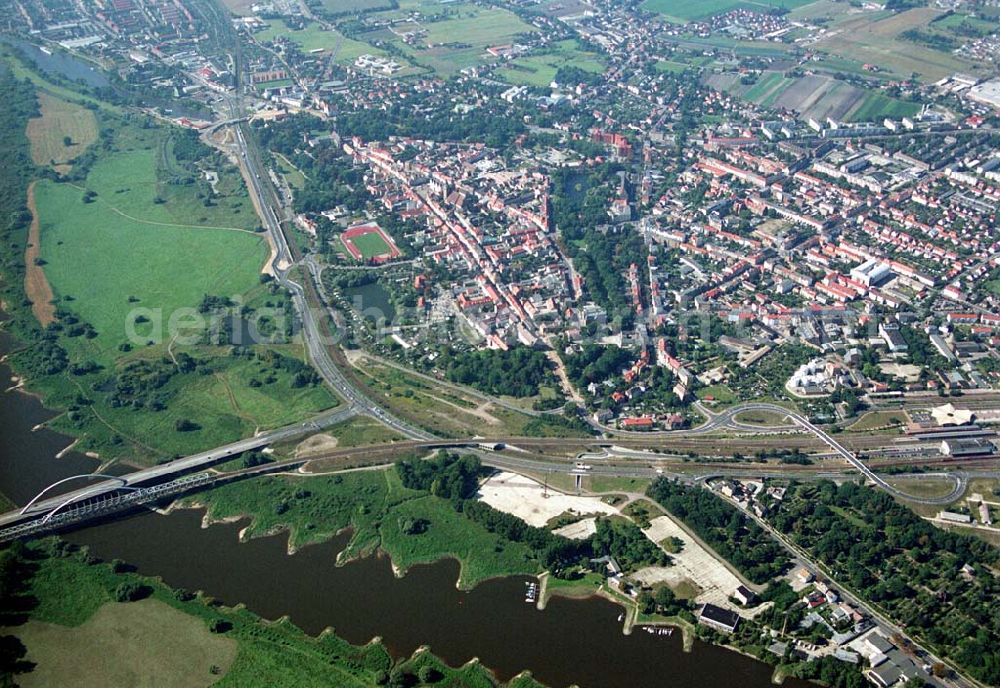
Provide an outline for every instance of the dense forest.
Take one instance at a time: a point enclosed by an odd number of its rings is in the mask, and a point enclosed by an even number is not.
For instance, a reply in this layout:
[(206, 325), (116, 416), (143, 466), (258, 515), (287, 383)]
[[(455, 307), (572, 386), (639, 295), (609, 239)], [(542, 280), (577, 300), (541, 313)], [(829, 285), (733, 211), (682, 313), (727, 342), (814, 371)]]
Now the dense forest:
[(456, 502), (475, 497), (482, 468), (479, 459), (471, 454), (463, 457), (441, 450), (433, 459), (425, 460), (414, 458), (397, 462), (396, 469), (404, 486), (410, 489), (428, 491), (433, 495), (452, 500)]
[[(838, 485), (828, 481), (816, 484), (797, 487), (770, 520), (781, 531), (831, 569), (857, 593), (883, 608), (896, 620), (969, 671), (973, 676), (991, 685), (1000, 685), (1000, 583), (995, 570), (1000, 553), (978, 538), (942, 530), (930, 524), (883, 492), (852, 483)], [(964, 565), (972, 567), (973, 575), (961, 573)]]
[(448, 379), (454, 382), (471, 386), (485, 393), (518, 397), (533, 396), (539, 394), (539, 388), (551, 375), (549, 368), (550, 364), (544, 352), (521, 346), (517, 346), (506, 351), (491, 349), (452, 354), (440, 363), (445, 367)]
[(564, 355), (563, 359), (568, 377), (578, 389), (585, 389), (590, 383), (600, 383), (607, 379), (616, 377), (632, 363), (633, 354), (627, 350), (617, 346), (613, 346), (593, 344), (585, 344), (580, 352)]
[(790, 563), (784, 549), (770, 538), (758, 524), (737, 509), (701, 487), (694, 487), (661, 477), (654, 481), (646, 493), (674, 516), (685, 522), (694, 532), (720, 555), (732, 563), (752, 582), (762, 584), (786, 570)]

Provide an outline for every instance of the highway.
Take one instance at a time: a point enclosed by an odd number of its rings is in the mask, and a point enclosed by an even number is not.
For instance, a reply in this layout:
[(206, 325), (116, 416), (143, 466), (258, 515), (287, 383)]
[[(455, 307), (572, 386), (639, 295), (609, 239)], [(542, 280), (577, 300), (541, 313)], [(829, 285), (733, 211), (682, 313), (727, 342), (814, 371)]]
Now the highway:
[[(0, 516), (0, 527), (49, 511), (73, 497), (79, 500), (195, 471), (246, 451), (307, 435), (348, 419), (363, 412), (395, 429), (409, 439), (392, 444), (360, 449), (356, 451), (378, 451), (389, 447), (399, 451), (468, 446), (477, 442), (477, 438), (448, 439), (435, 437), (425, 432), (413, 430), (382, 409), (347, 382), (321, 347), (316, 360), (329, 367), (330, 381), (344, 380), (342, 390), (348, 402), (307, 422), (270, 431), (207, 451), (134, 472), (118, 478), (89, 484), (74, 491), (33, 503), (25, 515), (15, 511)], [(956, 487), (948, 494), (938, 497), (919, 497), (903, 492), (878, 475), (852, 452), (800, 414), (775, 404), (758, 402), (740, 405), (712, 417), (705, 425), (689, 430), (666, 433), (640, 433), (641, 437), (630, 436), (616, 439), (618, 445), (629, 444), (639, 448), (653, 444), (654, 448), (672, 447), (703, 453), (737, 451), (751, 451), (756, 448), (799, 445), (801, 438), (759, 437), (734, 438), (705, 436), (710, 432), (721, 429), (741, 411), (764, 411), (785, 415), (793, 421), (796, 427), (809, 433), (825, 444), (875, 485), (898, 497), (922, 504), (939, 505), (951, 503), (964, 492), (967, 481), (964, 472), (951, 472)], [(576, 447), (583, 452), (608, 442), (599, 438), (551, 438), (505, 437), (490, 439), (508, 446), (525, 448), (524, 457), (512, 457), (508, 451), (504, 456), (509, 468), (525, 467), (536, 471), (543, 464), (551, 471), (560, 459), (542, 459), (538, 455), (552, 450), (562, 451)], [(603, 454), (610, 459), (618, 458), (632, 462), (627, 466), (594, 466), (595, 472), (630, 477), (651, 477), (662, 473), (651, 466), (670, 456), (618, 446), (607, 448)], [(721, 466), (705, 472), (711, 475), (753, 475), (767, 477), (797, 477), (802, 470), (796, 466), (787, 466), (777, 470), (759, 466), (746, 468)], [(351, 455), (355, 450), (338, 450), (333, 456)], [(867, 442), (877, 438), (860, 437)], [(499, 461), (494, 455), (489, 460)]]
[[(310, 307), (305, 287), (289, 277), (289, 271), (294, 265), (294, 257), (287, 241), (276, 210), (278, 204), (272, 191), (265, 187), (267, 175), (259, 156), (244, 133), (242, 124), (238, 121), (233, 124), (241, 169), (259, 212), (263, 225), (271, 240), (275, 250), (271, 267), (276, 281), (291, 293), (295, 310), (302, 324), (302, 335), (311, 362), (326, 382), (358, 413), (372, 417), (409, 439), (432, 439), (433, 435), (398, 418), (376, 404), (369, 397), (350, 382), (333, 361), (326, 347), (326, 340), (317, 321), (317, 309)], [(239, 120), (236, 103), (231, 100), (232, 119)], [(313, 270), (305, 270), (306, 278), (314, 279)], [(322, 286), (315, 285), (318, 292)]]

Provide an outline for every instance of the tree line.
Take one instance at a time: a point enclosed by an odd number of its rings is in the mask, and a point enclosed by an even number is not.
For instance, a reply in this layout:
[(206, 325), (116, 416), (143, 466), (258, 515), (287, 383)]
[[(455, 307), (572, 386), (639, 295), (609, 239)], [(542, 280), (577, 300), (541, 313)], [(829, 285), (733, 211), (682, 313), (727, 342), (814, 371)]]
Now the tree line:
[(767, 533), (754, 521), (739, 510), (703, 488), (685, 485), (677, 481), (659, 477), (651, 484), (646, 493), (675, 517), (680, 519), (721, 556), (730, 562), (752, 582), (762, 584), (779, 575), (789, 567), (790, 562), (783, 548), (769, 537)]

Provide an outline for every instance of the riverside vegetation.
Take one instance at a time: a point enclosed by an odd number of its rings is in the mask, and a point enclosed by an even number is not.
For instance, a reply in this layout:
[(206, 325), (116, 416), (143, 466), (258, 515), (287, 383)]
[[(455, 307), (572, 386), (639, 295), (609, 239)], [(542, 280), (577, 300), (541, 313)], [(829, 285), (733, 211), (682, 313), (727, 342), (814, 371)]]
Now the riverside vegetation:
[[(9, 359), (27, 389), (40, 394), (47, 406), (66, 411), (49, 423), (53, 428), (79, 438), (79, 449), (146, 465), (239, 439), (260, 428), (289, 424), (336, 405), (337, 400), (305, 363), (305, 349), (292, 337), (277, 345), (235, 345), (232, 335), (247, 319), (259, 322), (262, 334), (291, 334), (289, 296), (259, 272), (266, 252), (251, 203), (236, 169), (190, 132), (160, 125), (145, 117), (103, 110), (81, 96), (79, 101), (98, 121), (98, 138), (88, 147), (72, 147), (75, 156), (63, 173), (34, 163), (26, 130), (31, 119), (36, 140), (44, 140), (45, 118), (39, 119), (38, 97), (53, 98), (45, 78), (18, 80), (13, 69), (0, 69), (0, 91), (7, 105), (2, 114), (0, 173), (4, 183), (0, 299), (9, 317), (6, 327), (23, 344)], [(32, 181), (40, 231), (33, 267), (42, 269), (53, 293), (54, 322), (41, 326), (23, 289), (31, 212), (26, 203), (28, 186)], [(177, 343), (160, 327), (181, 307), (197, 311), (209, 325), (185, 331), (195, 343)], [(68, 103), (75, 95), (63, 87), (58, 92)], [(136, 337), (126, 336), (129, 321), (135, 324)]]
[(231, 483), (185, 500), (186, 506), (205, 506), (210, 521), (247, 516), (252, 520), (245, 533), (248, 538), (288, 529), (290, 549), (328, 539), (347, 528), (353, 535), (340, 557), (341, 561), (381, 551), (390, 556), (397, 571), (403, 572), (414, 564), (454, 557), (461, 565), (459, 586), (467, 589), (488, 578), (519, 574), (537, 574), (546, 569), (557, 576), (571, 576), (592, 557), (613, 556), (633, 570), (645, 565), (668, 564), (670, 558), (646, 538), (634, 523), (625, 519), (600, 519), (596, 536), (583, 542), (555, 535), (548, 529), (528, 526), (523, 520), (474, 499), (483, 470), (477, 458), (440, 451), (432, 460), (409, 459), (398, 462), (392, 470), (350, 472), (325, 476), (269, 476)]
[[(453, 669), (429, 652), (418, 651), (408, 658), (394, 658), (377, 639), (363, 646), (354, 646), (328, 631), (312, 638), (287, 620), (269, 622), (241, 607), (227, 608), (204, 596), (169, 587), (155, 579), (138, 575), (121, 561), (101, 562), (86, 551), (52, 537), (25, 545), (18, 543), (0, 550), (0, 606), (4, 611), (0, 622), (7, 635), (0, 636), (0, 686), (16, 686), (19, 676), (30, 677), (36, 658), (47, 662), (36, 669), (52, 679), (96, 683), (106, 681), (116, 665), (129, 668), (126, 679), (172, 686), (176, 675), (183, 675), (186, 685), (251, 688), (290, 684), (306, 688), (336, 685), (351, 688), (422, 686), (430, 685), (475, 688), (496, 688), (500, 686), (488, 670), (475, 662)], [(88, 661), (84, 653), (69, 666), (58, 664), (45, 640), (61, 630), (73, 630), (67, 641), (75, 647), (101, 649), (100, 661)], [(521, 675), (502, 685), (508, 688), (541, 688), (529, 675)], [(94, 634), (112, 632), (125, 642), (105, 643)], [(173, 631), (182, 632), (191, 638), (163, 639)], [(164, 666), (169, 672), (155, 673)]]

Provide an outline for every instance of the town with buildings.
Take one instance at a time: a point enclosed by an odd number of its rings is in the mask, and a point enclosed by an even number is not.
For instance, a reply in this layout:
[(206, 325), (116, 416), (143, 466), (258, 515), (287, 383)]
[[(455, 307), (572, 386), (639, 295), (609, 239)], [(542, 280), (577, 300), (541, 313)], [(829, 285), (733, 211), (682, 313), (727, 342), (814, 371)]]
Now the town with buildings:
[[(340, 348), (323, 375), (341, 395), (332, 404), (389, 427), (379, 446), (410, 442), (411, 451), (463, 447), (487, 457), (509, 448), (526, 466), (550, 447), (526, 441), (586, 437), (592, 444), (573, 448), (565, 498), (592, 488), (588, 503), (549, 501), (548, 467), (512, 498), (494, 474), (472, 493), (518, 525), (488, 515), (477, 547), (525, 551), (525, 561), (563, 564), (553, 533), (576, 545), (625, 520), (662, 562), (628, 567), (610, 553), (567, 566), (629, 610), (625, 628), (706, 638), (800, 671), (794, 678), (827, 680), (803, 665), (830, 667), (876, 686), (977, 687), (1000, 669), (972, 661), (995, 639), (996, 613), (976, 615), (949, 607), (995, 591), (996, 561), (966, 543), (948, 555), (946, 574), (926, 572), (958, 532), (1000, 543), (1000, 488), (964, 470), (993, 467), (1000, 453), (1000, 14), (996, 1), (711, 3), (718, 11), (684, 1), (524, 0), (222, 0), (6, 0), (3, 51), (39, 70), (70, 55), (88, 66), (77, 77), (51, 76), (54, 86), (77, 89), (82, 103), (184, 129), (246, 181), (261, 228), (216, 227), (268, 238), (271, 257), (258, 279), (270, 307), (279, 282), (328, 317)], [(870, 522), (856, 483), (817, 472), (823, 461), (858, 469), (885, 496), (901, 497), (896, 475), (955, 478), (956, 498), (925, 497), (917, 516)], [(433, 389), (439, 404), (482, 415), (475, 437), (393, 417), (378, 404), (421, 387)], [(879, 527), (899, 539), (889, 583), (849, 569), (853, 544), (819, 532), (837, 517), (873, 540)], [(450, 499), (464, 519), (470, 509), (448, 480), (405, 482), (396, 488)], [(695, 505), (704, 492), (728, 511), (689, 527), (670, 507)], [(925, 634), (922, 648), (903, 633), (936, 615), (952, 637)], [(313, 336), (304, 306), (287, 301), (291, 334)], [(447, 518), (392, 517), (415, 538)], [(787, 563), (769, 567), (752, 536), (773, 540)], [(497, 409), (529, 419), (490, 434)], [(212, 187), (198, 199), (210, 208), (219, 174), (205, 168), (197, 181)], [(764, 572), (757, 582), (720, 564), (724, 557)], [(280, 517), (312, 494), (303, 487), (274, 509)], [(695, 583), (681, 605), (652, 595)], [(634, 463), (621, 474), (589, 464), (627, 459)], [(372, 362), (398, 376), (387, 383), (362, 368)], [(726, 464), (689, 476), (685, 462)], [(641, 496), (623, 482), (638, 477), (653, 485)], [(635, 515), (634, 504), (655, 502), (663, 513)], [(162, 357), (166, 367), (182, 369), (170, 342)], [(365, 527), (355, 513), (331, 533)], [(73, 403), (74, 418), (92, 403), (81, 390)], [(784, 438), (812, 432), (820, 448)], [(307, 340), (295, 356), (317, 359)], [(377, 404), (351, 388), (360, 379)]]

